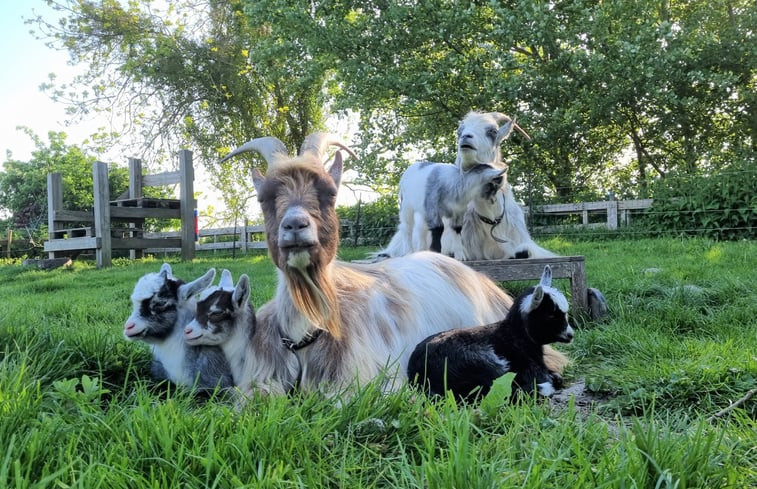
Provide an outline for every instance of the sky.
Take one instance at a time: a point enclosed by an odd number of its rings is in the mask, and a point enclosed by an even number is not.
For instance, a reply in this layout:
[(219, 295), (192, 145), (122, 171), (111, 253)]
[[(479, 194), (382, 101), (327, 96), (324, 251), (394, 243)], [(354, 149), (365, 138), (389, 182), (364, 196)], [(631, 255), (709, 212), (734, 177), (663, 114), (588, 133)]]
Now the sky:
[(34, 146), (30, 138), (15, 127), (27, 126), (46, 142), (48, 131), (63, 131), (68, 135), (67, 143), (78, 144), (106, 123), (102, 120), (92, 119), (70, 126), (66, 125), (65, 105), (54, 102), (44, 93), (39, 90), (39, 86), (47, 81), (49, 73), (55, 73), (60, 81), (71, 80), (78, 69), (67, 64), (68, 53), (47, 48), (43, 40), (38, 40), (28, 32), (36, 26), (24, 24), (24, 19), (33, 17), (37, 13), (53, 19), (56, 13), (42, 0), (21, 1), (5, 0), (0, 3), (0, 66), (5, 67), (0, 76), (0, 105), (3, 115), (0, 119), (0, 153), (2, 161), (6, 160), (6, 154), (10, 149), (13, 159), (25, 161), (29, 159)]
[[(72, 125), (66, 125), (65, 104), (53, 102), (47, 94), (40, 91), (39, 86), (47, 81), (49, 73), (55, 73), (57, 82), (64, 83), (73, 79), (83, 68), (68, 65), (68, 52), (48, 48), (43, 40), (39, 40), (29, 32), (37, 26), (25, 24), (24, 20), (40, 14), (48, 20), (56, 19), (57, 14), (42, 0), (21, 1), (15, 0), (0, 0), (0, 66), (5, 67), (0, 75), (0, 164), (8, 159), (6, 152), (10, 151), (13, 160), (28, 161), (34, 148), (33, 142), (24, 132), (17, 130), (17, 126), (28, 126), (46, 143), (48, 131), (64, 131), (67, 135), (66, 144), (78, 145), (99, 129), (109, 124), (104, 116), (93, 115), (90, 119), (79, 121)], [(376, 194), (358, 186), (358, 192), (352, 192), (343, 187), (339, 192), (338, 205), (349, 205), (355, 202), (359, 193), (363, 201), (373, 200)], [(195, 188), (218, 209), (221, 204), (217, 192), (211, 188), (201, 188), (202, 170), (201, 165), (197, 165)], [(118, 159), (120, 155), (98, 155), (104, 162)], [(123, 155), (122, 161), (116, 161), (125, 165), (128, 155)]]

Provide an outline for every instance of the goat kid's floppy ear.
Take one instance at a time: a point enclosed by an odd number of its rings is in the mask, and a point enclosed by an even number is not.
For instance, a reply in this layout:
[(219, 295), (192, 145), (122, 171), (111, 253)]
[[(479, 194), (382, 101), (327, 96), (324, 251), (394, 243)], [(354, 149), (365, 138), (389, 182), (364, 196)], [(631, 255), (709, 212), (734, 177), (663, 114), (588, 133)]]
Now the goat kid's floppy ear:
[(173, 278), (172, 271), (170, 264), (166, 263), (163, 263), (160, 270), (159, 274), (163, 276), (164, 278), (169, 279)]
[(333, 163), (332, 164), (328, 171), (328, 172), (338, 189), (340, 184), (343, 167), (343, 161), (341, 151), (337, 151), (335, 154)]
[(236, 309), (241, 309), (248, 302), (250, 294), (250, 287), (249, 278), (246, 274), (242, 274), (232, 294), (232, 301)]
[(529, 313), (537, 309), (541, 303), (544, 297), (544, 290), (541, 284), (540, 284), (535, 287), (526, 312)]
[(181, 285), (179, 288), (179, 298), (182, 300), (186, 300), (196, 294), (204, 290), (211, 285), (214, 279), (216, 272), (214, 268), (211, 268), (201, 277), (189, 283)]
[(252, 176), (254, 188), (255, 188), (257, 193), (260, 194), (264, 183), (265, 182), (265, 178), (258, 168), (252, 169)]
[(550, 266), (546, 264), (540, 281), (540, 285), (548, 287), (550, 287), (552, 282), (552, 271)]
[(219, 282), (219, 288), (222, 290), (226, 290), (230, 291), (234, 289), (233, 279), (230, 271), (225, 268), (222, 272), (220, 281)]

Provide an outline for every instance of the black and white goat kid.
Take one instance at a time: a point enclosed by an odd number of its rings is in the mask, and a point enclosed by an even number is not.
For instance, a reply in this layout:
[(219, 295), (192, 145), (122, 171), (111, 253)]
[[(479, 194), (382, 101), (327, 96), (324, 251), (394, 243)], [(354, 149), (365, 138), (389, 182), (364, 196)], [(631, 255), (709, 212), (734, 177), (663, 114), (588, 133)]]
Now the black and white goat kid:
[(297, 359), (291, 349), (286, 347), (279, 331), (271, 317), (274, 312), (273, 304), (269, 303), (260, 308), (257, 314), (250, 303), (250, 282), (247, 274), (242, 274), (235, 287), (229, 270), (223, 270), (218, 287), (209, 288), (201, 297), (197, 306), (197, 317), (184, 328), (184, 338), (189, 345), (213, 345), (221, 348), (229, 363), (236, 385), (243, 397), (238, 403), (240, 407), (256, 390), (268, 394), (283, 394), (293, 387), (299, 372)]
[(211, 284), (215, 275), (215, 270), (210, 270), (201, 277), (187, 284), (173, 276), (170, 264), (164, 263), (158, 273), (149, 273), (139, 279), (131, 296), (133, 311), (124, 324), (124, 336), (129, 341), (142, 341), (150, 345), (153, 355), (151, 374), (157, 380), (169, 380), (177, 385), (194, 386), (202, 390), (231, 387), (233, 383), (229, 366), (222, 351), (216, 347), (195, 347), (187, 345), (183, 337), (184, 326), (193, 319), (196, 309), (196, 295)]
[(544, 396), (551, 396), (562, 383), (560, 374), (549, 369), (544, 363), (544, 345), (555, 342), (572, 342), (574, 332), (568, 321), (568, 301), (559, 290), (551, 286), (552, 273), (550, 267), (546, 266), (539, 284), (528, 289), (518, 297), (504, 320), (497, 323), (471, 328), (447, 331), (430, 336), (417, 345), (410, 358), (408, 366), (408, 377), (411, 382), (422, 387), (430, 395), (442, 395), (449, 389), (459, 401), (472, 401), (487, 394), (495, 379), (509, 372), (515, 373), (516, 388), (530, 394), (537, 385), (538, 393)]

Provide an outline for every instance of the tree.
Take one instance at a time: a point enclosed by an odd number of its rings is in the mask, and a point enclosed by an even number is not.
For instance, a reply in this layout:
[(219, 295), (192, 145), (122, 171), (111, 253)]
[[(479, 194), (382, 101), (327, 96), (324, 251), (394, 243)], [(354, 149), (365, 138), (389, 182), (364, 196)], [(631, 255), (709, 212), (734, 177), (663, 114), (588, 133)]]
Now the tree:
[[(61, 173), (63, 186), (63, 207), (70, 210), (92, 210), (94, 205), (92, 163), (97, 159), (78, 146), (66, 144), (66, 134), (62, 132), (48, 132), (48, 142), (43, 141), (29, 129), (25, 127), (24, 132), (33, 140), (36, 148), (32, 153), (30, 161), (26, 162), (9, 158), (3, 163), (4, 169), (0, 174), (0, 208), (10, 213), (14, 227), (25, 228), (31, 239), (44, 237), (44, 231), (47, 225), (47, 174), (54, 172)], [(110, 167), (109, 172), (109, 186), (111, 195), (119, 195), (128, 188), (128, 170), (124, 168)]]
[[(610, 190), (620, 193), (644, 193), (650, 170), (660, 176), (677, 167), (689, 172), (712, 167), (730, 156), (743, 157), (754, 144), (754, 96), (755, 38), (752, 27), (757, 19), (753, 2), (742, 0), (695, 2), (646, 0), (641, 2), (590, 2), (579, 0), (552, 2), (513, 0), (502, 2), (456, 2), (445, 0), (414, 2), (326, 0), (319, 2), (280, 0), (247, 1), (247, 13), (255, 18), (271, 11), (268, 18), (277, 37), (296, 40), (306, 47), (309, 57), (334, 68), (330, 86), (337, 107), (360, 110), (365, 148), (400, 153), (410, 144), (444, 149), (437, 154), (450, 161), (455, 123), (469, 108), (514, 113), (535, 138), (532, 144), (515, 141), (521, 148), (512, 170), (516, 177), (521, 169), (542, 178), (535, 186), (565, 198), (583, 198)], [(380, 160), (364, 162), (364, 173), (374, 176), (383, 173)], [(635, 172), (622, 156), (629, 146), (635, 151)], [(400, 173), (395, 165), (391, 178)]]
[(292, 148), (299, 147), (306, 134), (322, 127), (322, 75), (311, 69), (304, 74), (292, 60), (298, 57), (298, 45), (272, 37), (266, 26), (253, 22), (243, 13), (241, 0), (208, 0), (197, 2), (169, 2), (164, 9), (147, 0), (135, 0), (123, 5), (116, 0), (95, 1), (85, 0), (53, 1), (47, 3), (64, 15), (58, 24), (40, 17), (33, 20), (52, 47), (69, 50), (72, 62), (89, 67), (70, 87), (50, 84), (46, 87), (57, 98), (70, 104), (73, 114), (83, 115), (91, 111), (106, 111), (124, 118), (123, 129), (138, 141), (132, 153), (141, 155), (149, 165), (160, 154), (169, 154), (184, 146), (193, 147), (207, 167), (213, 182), (223, 193), (232, 210), (254, 193), (249, 176), (250, 166), (265, 164), (260, 160), (240, 159), (223, 166), (216, 165), (219, 157), (243, 142), (255, 137), (272, 135), (281, 139)]

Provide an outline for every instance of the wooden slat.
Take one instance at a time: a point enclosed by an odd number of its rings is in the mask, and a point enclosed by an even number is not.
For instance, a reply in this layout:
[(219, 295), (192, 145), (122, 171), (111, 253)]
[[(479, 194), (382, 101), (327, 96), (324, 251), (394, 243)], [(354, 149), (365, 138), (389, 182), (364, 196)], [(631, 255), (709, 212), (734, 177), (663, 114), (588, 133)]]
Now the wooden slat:
[(56, 222), (94, 222), (94, 216), (93, 212), (89, 211), (58, 210), (53, 211), (52, 220)]
[(548, 258), (466, 261), (465, 264), (497, 281), (538, 280), (542, 275), (545, 265), (549, 264), (552, 270), (553, 278), (569, 278), (571, 282), (571, 298), (575, 311), (582, 313), (588, 313), (588, 294), (585, 270), (585, 258), (581, 256), (563, 256)]
[(162, 186), (178, 184), (180, 183), (181, 172), (177, 171), (173, 171), (171, 172), (166, 172), (157, 174), (147, 175), (142, 176), (142, 186)]
[(78, 238), (60, 239), (52, 240), (44, 242), (44, 251), (47, 252), (81, 250), (95, 250), (101, 247), (101, 239), (97, 237), (80, 237)]
[(181, 248), (181, 239), (160, 239), (136, 238), (112, 238), (112, 245), (113, 249), (142, 249), (159, 247), (160, 248)]
[(143, 208), (131, 207), (118, 207), (110, 206), (110, 214), (112, 219), (158, 218), (179, 219), (181, 216), (180, 209)]

